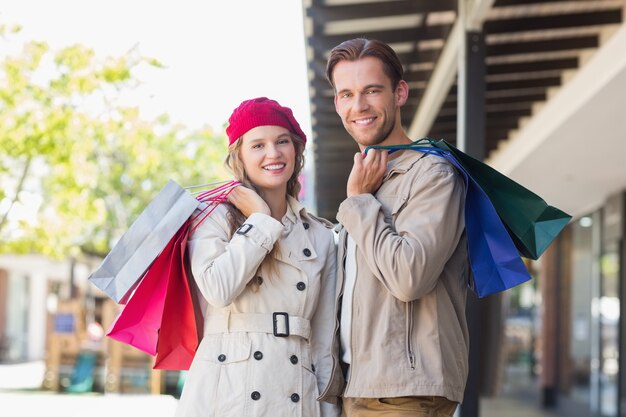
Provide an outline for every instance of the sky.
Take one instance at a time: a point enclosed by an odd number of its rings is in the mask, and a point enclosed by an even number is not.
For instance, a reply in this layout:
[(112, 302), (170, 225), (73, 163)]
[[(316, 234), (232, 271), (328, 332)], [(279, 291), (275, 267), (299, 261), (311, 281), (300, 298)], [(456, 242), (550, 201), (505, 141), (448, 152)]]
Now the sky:
[[(164, 65), (164, 70), (146, 67), (137, 74), (142, 85), (122, 102), (127, 105), (136, 106), (148, 120), (164, 113), (169, 114), (173, 122), (181, 123), (191, 130), (209, 126), (218, 134), (222, 132), (232, 111), (244, 100), (262, 96), (269, 97), (290, 108), (307, 136), (311, 138), (311, 129), (302, 4), (301, 0), (0, 0), (0, 25), (21, 25), (21, 33), (0, 40), (0, 58), (10, 54), (18, 54), (25, 42), (33, 40), (45, 42), (55, 51), (78, 43), (94, 50), (98, 58), (119, 57), (134, 48), (143, 56), (155, 58)], [(313, 160), (309, 157), (302, 180), (305, 192), (303, 203), (314, 208)], [(20, 217), (32, 217), (38, 206), (34, 201), (30, 211), (20, 211)]]
[(142, 85), (136, 104), (148, 118), (164, 112), (192, 129), (208, 125), (220, 132), (233, 109), (243, 100), (261, 96), (272, 98), (291, 108), (306, 134), (311, 135), (302, 11), (302, 3), (298, 0), (17, 0), (0, 0), (0, 24), (18, 24), (23, 27), (19, 39), (46, 41), (54, 50), (77, 43), (94, 49), (98, 57), (120, 56), (135, 46), (142, 55), (157, 58), (166, 68), (162, 70), (152, 70), (139, 74)]

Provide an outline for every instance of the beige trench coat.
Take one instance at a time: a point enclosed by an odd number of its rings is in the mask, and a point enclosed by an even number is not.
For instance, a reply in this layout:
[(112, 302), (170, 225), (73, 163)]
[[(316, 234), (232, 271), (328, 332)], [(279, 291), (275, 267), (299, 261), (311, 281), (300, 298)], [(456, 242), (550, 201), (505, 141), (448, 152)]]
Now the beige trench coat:
[[(298, 201), (290, 198), (287, 212), (281, 222), (261, 213), (253, 213), (231, 238), (224, 205), (219, 207), (191, 234), (189, 242), (190, 258), (194, 278), (201, 294), (205, 321), (203, 338), (187, 376), (177, 411), (176, 417), (317, 416), (336, 416), (340, 413), (335, 405), (317, 402), (319, 395), (327, 386), (332, 366), (330, 351), (334, 321), (334, 296), (336, 272), (336, 249), (330, 222), (310, 216)], [(259, 266), (276, 241), (279, 245), (276, 271)], [(247, 285), (253, 279), (257, 286)]]

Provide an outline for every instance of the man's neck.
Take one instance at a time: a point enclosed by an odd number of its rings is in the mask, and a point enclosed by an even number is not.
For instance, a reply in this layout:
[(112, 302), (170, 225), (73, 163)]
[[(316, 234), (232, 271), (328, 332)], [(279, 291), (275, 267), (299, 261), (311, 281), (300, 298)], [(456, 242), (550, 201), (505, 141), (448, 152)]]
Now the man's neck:
[[(403, 129), (399, 128), (399, 129), (392, 131), (388, 137), (376, 146), (393, 146), (397, 145), (408, 144), (412, 142), (410, 138), (406, 134)], [(405, 151), (397, 151), (390, 154), (388, 160), (392, 160), (396, 158), (401, 155)], [(363, 146), (359, 146), (362, 152), (366, 148)]]

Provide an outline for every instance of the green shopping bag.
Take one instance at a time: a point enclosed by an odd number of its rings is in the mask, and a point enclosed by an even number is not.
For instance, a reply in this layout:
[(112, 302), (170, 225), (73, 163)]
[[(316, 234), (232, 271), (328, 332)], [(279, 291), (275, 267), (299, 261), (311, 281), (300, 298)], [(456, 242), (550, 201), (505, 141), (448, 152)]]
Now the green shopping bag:
[(433, 148), (449, 151), (480, 186), (492, 203), (521, 255), (528, 258), (536, 260), (569, 222), (572, 217), (561, 210), (547, 204), (541, 197), (484, 163), (466, 154), (442, 139), (436, 140), (429, 138), (424, 138), (406, 145), (396, 145), (395, 149), (408, 149)]

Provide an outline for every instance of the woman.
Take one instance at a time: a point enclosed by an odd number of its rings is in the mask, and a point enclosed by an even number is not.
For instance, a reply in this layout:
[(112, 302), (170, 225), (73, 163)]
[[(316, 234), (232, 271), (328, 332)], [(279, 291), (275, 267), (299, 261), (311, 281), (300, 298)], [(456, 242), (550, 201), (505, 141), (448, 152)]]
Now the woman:
[(303, 154), (306, 137), (289, 109), (266, 97), (243, 101), (231, 116), (226, 131), (229, 141), (229, 152), (225, 163), (242, 185), (235, 188), (228, 197), (230, 203), (220, 205), (200, 225), (189, 239), (190, 261), (194, 277), (201, 294), (205, 321), (203, 338), (187, 375), (176, 416), (236, 416), (335, 416), (339, 414), (336, 405), (316, 401), (327, 385), (332, 364), (330, 345), (335, 324), (334, 303), (336, 253), (331, 223), (308, 214), (297, 198), (300, 187), (298, 179), (303, 163)]

